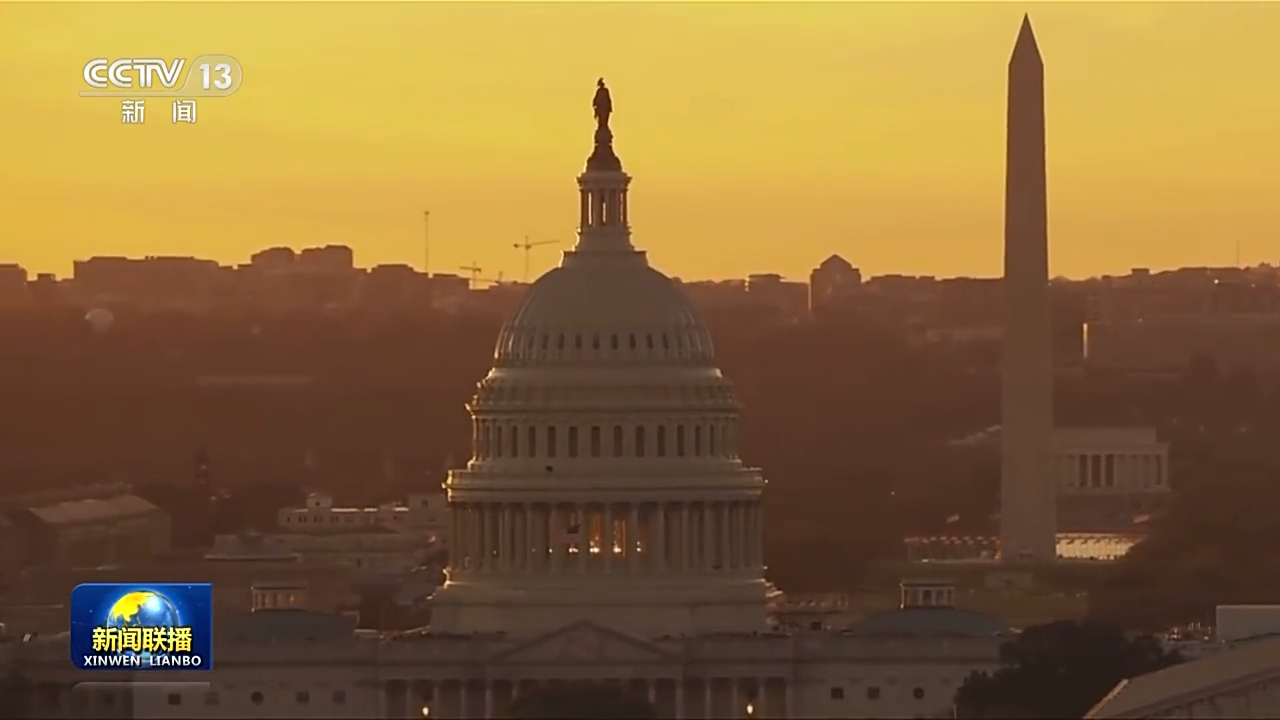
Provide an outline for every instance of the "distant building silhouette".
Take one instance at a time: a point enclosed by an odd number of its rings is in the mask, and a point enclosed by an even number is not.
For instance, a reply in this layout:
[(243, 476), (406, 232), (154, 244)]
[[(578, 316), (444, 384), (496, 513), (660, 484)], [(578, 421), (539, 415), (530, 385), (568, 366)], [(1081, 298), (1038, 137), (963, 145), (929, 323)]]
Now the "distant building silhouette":
[(850, 302), (860, 288), (863, 280), (861, 271), (840, 255), (831, 255), (809, 273), (809, 312), (819, 316), (824, 310)]

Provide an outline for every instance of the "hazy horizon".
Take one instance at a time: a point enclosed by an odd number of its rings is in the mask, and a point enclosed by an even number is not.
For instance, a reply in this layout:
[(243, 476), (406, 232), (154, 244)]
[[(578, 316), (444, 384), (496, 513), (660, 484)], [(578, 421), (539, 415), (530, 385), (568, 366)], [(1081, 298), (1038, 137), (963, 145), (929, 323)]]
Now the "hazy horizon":
[[(697, 279), (774, 272), (797, 278), (835, 252), (872, 274), (999, 275), (1002, 232), (1006, 66), (1023, 12), (1030, 12), (1046, 65), (1051, 273), (1074, 277), (1124, 273), (1133, 267), (1219, 266), (1256, 263), (1280, 258), (1279, 174), (1280, 95), (1269, 91), (1270, 70), (1280, 66), (1280, 6), (1264, 4), (836, 3), (93, 3), (0, 4), (0, 56), (10, 68), (11, 109), (0, 121), (10, 145), (0, 186), (6, 260), (66, 276), (74, 259), (95, 255), (195, 255), (234, 265), (265, 246), (350, 245), (359, 264), (422, 263), (422, 210), (431, 210), (431, 271), (452, 272), (475, 261), (490, 276), (522, 277), (524, 235), (564, 242), (532, 251), (533, 275), (551, 266), (572, 243), (577, 205), (575, 180), (591, 147), (593, 81), (602, 74), (613, 88), (616, 148), (631, 176), (634, 240), (668, 274)], [(197, 126), (170, 125), (167, 104), (155, 101), (146, 126), (121, 126), (119, 100), (78, 97), (83, 64), (92, 57), (186, 57), (215, 52), (234, 55), (245, 70), (245, 85), (231, 98), (200, 100)]]

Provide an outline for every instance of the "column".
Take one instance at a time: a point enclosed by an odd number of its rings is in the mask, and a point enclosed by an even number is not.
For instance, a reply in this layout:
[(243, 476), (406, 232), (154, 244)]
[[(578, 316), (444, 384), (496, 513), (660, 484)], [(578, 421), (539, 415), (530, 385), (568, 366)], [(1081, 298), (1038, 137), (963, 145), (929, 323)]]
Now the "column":
[(493, 682), (487, 679), (483, 681), (484, 687), (484, 712), (483, 717), (487, 719), (493, 717)]
[[(641, 535), (640, 530), (640, 504), (633, 501), (630, 505), (629, 519), (626, 534), (626, 549), (632, 574), (639, 572), (640, 567), (641, 554), (638, 549)], [(649, 541), (644, 548), (645, 554), (652, 555), (655, 551), (655, 543), (653, 535), (653, 529), (651, 523)]]
[(604, 569), (606, 573), (612, 572), (615, 556), (615, 547), (614, 503), (606, 502), (604, 508), (601, 538), (602, 552), (604, 556)]
[(764, 548), (763, 541), (764, 533), (762, 505), (757, 501), (752, 504), (753, 531), (752, 548), (754, 566), (758, 568), (764, 566)]
[(716, 514), (720, 521), (721, 540), (720, 557), (720, 564), (722, 572), (729, 570), (733, 567), (732, 558), (735, 543), (732, 531), (732, 518), (733, 503), (721, 503)]
[(459, 718), (468, 718), (470, 715), (468, 704), (468, 688), (466, 680), (459, 680)]
[(729, 678), (730, 702), (730, 707), (729, 718), (738, 718), (742, 717), (742, 709), (739, 704), (739, 680), (735, 677)]
[(653, 523), (651, 523), (651, 537), (654, 545), (653, 556), (653, 567), (663, 573), (667, 567), (667, 541), (666, 518), (666, 503), (657, 503), (654, 510)]
[(755, 705), (756, 715), (765, 718), (769, 717), (767, 704), (768, 700), (767, 691), (767, 686), (768, 678), (764, 677), (757, 680), (758, 687)]
[(708, 719), (714, 717), (712, 713), (713, 707), (713, 678), (708, 677), (704, 679), (704, 712), (703, 717)]
[(794, 678), (783, 678), (783, 688), (785, 703), (785, 718), (796, 718), (794, 706)]
[(523, 507), (524, 514), (525, 546), (523, 552), (525, 573), (532, 573), (535, 568), (535, 562), (539, 556), (536, 535), (536, 506), (532, 503), (525, 503)]
[(580, 503), (575, 505), (576, 516), (576, 520), (578, 524), (578, 541), (577, 568), (580, 573), (586, 573), (589, 551), (589, 525), (586, 515), (586, 506)]
[(549, 552), (548, 554), (550, 569), (553, 574), (562, 570), (563, 558), (563, 522), (559, 505), (553, 503), (549, 506), (547, 516), (548, 524), (547, 541)]
[(476, 503), (473, 508), (475, 527), (474, 531), (475, 543), (475, 558), (476, 568), (478, 572), (484, 572), (487, 567), (487, 559), (485, 553), (486, 544), (485, 537), (485, 533), (487, 525), (484, 505)]
[(489, 573), (497, 573), (497, 555), (498, 533), (498, 510), (491, 504), (485, 504), (485, 559), (486, 567)]
[(683, 676), (675, 679), (675, 685), (674, 689), (675, 693), (675, 706), (674, 710), (675, 720), (683, 720), (684, 716), (684, 693), (685, 679)]
[(679, 568), (681, 572), (688, 572), (690, 567), (690, 505), (687, 501), (680, 503), (680, 534), (678, 543), (680, 552), (680, 559)]
[(714, 555), (713, 550), (715, 541), (714, 510), (712, 503), (704, 502), (702, 507), (703, 537), (703, 543), (700, 566), (702, 571), (709, 571), (712, 567)]
[(657, 693), (657, 681), (651, 678), (646, 680), (646, 686), (648, 703), (652, 706), (656, 707)]
[(749, 504), (746, 502), (740, 502), (736, 504), (737, 512), (737, 525), (738, 531), (736, 535), (738, 539), (739, 545), (737, 556), (737, 568), (742, 569), (749, 567), (748, 554), (749, 550), (750, 536), (748, 529), (748, 514)]
[(503, 502), (497, 509), (498, 517), (498, 551), (497, 564), (499, 571), (505, 573), (510, 571), (512, 563), (511, 553), (512, 517), (510, 505)]

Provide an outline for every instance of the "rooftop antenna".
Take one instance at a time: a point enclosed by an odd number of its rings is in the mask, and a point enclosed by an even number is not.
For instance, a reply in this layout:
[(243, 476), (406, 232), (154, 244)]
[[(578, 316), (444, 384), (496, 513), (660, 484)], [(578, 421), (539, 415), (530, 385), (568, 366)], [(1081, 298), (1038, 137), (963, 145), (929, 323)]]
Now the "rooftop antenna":
[(429, 276), (430, 243), (429, 240), (429, 221), (430, 211), (423, 211), (424, 223), (423, 272), (424, 276)]

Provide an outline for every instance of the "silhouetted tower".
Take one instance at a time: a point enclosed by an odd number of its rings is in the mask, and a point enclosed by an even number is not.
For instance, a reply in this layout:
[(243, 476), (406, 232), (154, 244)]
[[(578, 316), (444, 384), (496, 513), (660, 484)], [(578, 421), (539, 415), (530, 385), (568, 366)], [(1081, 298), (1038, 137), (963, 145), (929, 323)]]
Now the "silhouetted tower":
[(1002, 378), (1002, 420), (1001, 557), (1006, 561), (1051, 562), (1056, 559), (1055, 487), (1051, 475), (1051, 446), (1053, 429), (1050, 294), (1048, 261), (1044, 67), (1029, 18), (1025, 16), (1009, 64), (1008, 88), (1004, 260), (1004, 307), (1005, 317)]

